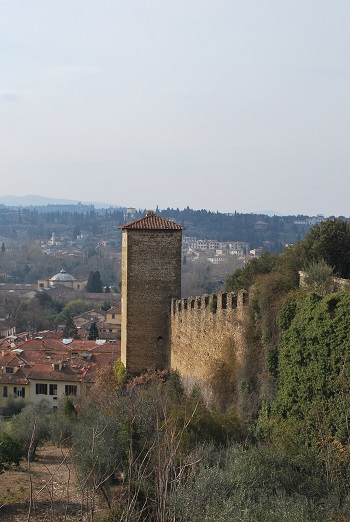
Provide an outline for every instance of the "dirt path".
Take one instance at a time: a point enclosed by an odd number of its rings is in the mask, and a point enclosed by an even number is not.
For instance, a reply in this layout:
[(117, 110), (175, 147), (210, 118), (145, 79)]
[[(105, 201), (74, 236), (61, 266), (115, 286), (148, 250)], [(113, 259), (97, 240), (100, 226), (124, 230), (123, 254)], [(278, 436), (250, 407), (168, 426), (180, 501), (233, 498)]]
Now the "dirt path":
[[(46, 445), (37, 452), (37, 459), (31, 463), (31, 480), (28, 472), (27, 463), (23, 460), (19, 469), (7, 471), (0, 475), (0, 520), (8, 522), (24, 522), (28, 520), (32, 522), (51, 521), (75, 521), (84, 520), (85, 517), (81, 517), (81, 505), (82, 497), (77, 485), (76, 475), (72, 466), (68, 450), (64, 448), (58, 448), (52, 445)], [(32, 496), (32, 506), (30, 510), (30, 500)]]

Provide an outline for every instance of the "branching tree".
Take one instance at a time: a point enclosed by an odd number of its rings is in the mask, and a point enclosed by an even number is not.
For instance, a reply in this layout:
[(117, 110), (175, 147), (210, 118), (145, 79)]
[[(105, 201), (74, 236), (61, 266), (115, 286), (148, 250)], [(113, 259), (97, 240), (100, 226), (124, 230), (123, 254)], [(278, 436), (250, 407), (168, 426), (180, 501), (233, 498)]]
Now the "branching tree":
[(42, 400), (41, 402), (35, 405), (33, 404), (29, 404), (17, 415), (13, 418), (12, 425), (12, 429), (13, 433), (21, 442), (26, 451), (30, 450), (30, 459), (34, 458), (36, 450), (38, 447), (50, 438), (50, 419), (52, 415), (52, 410), (46, 400)]
[(112, 415), (107, 416), (96, 410), (92, 406), (81, 415), (80, 421), (75, 427), (73, 449), (74, 461), (77, 469), (80, 484), (85, 500), (87, 508), (92, 521), (95, 509), (96, 494), (100, 493), (107, 503), (108, 507), (111, 507), (109, 490), (111, 479), (119, 470), (123, 469), (122, 463), (125, 462), (126, 439), (127, 435), (124, 427), (118, 418)]
[(64, 338), (69, 338), (78, 339), (79, 337), (78, 329), (77, 328), (72, 317), (68, 317), (62, 334)]

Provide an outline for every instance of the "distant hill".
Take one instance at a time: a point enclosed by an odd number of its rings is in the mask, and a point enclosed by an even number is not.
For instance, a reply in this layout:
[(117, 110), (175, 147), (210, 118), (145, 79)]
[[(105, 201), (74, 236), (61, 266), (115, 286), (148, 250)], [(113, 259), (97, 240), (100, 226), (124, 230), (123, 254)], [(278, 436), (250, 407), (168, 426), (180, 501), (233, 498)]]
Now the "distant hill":
[(27, 195), (23, 196), (7, 195), (0, 195), (0, 203), (7, 206), (26, 207), (34, 206), (57, 205), (76, 205), (80, 203), (87, 205), (93, 205), (97, 208), (108, 208), (112, 207), (121, 208), (120, 206), (116, 205), (112, 205), (108, 203), (91, 201), (87, 202), (80, 201), (76, 200), (65, 199), (51, 198), (38, 195)]
[(263, 210), (255, 212), (257, 214), (271, 216), (269, 217), (278, 216), (282, 216), (282, 215), (272, 210)]

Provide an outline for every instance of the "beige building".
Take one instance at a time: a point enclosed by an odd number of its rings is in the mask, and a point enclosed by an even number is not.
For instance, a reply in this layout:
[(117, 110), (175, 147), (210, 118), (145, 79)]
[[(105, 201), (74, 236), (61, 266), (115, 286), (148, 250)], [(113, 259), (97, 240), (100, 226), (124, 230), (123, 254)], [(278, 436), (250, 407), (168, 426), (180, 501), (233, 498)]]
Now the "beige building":
[(12, 336), (15, 336), (16, 332), (16, 327), (11, 323), (7, 321), (0, 321), (0, 338), (4, 338)]
[(99, 330), (100, 338), (111, 340), (115, 339), (116, 340), (120, 340), (121, 336), (121, 324), (122, 320), (121, 309), (120, 303), (115, 303), (106, 313), (106, 318), (104, 322), (100, 323), (100, 328)]
[(119, 303), (117, 303), (112, 306), (106, 313), (106, 322), (110, 324), (121, 326), (121, 316), (122, 318), (121, 312), (121, 308)]

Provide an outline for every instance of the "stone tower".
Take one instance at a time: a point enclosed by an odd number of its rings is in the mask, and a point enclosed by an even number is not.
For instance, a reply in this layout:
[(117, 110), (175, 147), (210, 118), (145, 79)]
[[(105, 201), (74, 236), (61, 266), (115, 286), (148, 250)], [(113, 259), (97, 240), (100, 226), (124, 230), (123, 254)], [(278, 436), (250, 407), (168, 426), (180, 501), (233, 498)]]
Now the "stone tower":
[(173, 222), (160, 217), (152, 211), (147, 212), (145, 217), (119, 227), (122, 231), (122, 321), (121, 358), (128, 372), (137, 373), (149, 369), (161, 369), (168, 368), (169, 362), (170, 336), (170, 320), (171, 298), (181, 298), (181, 256), (182, 234), (183, 227)]

